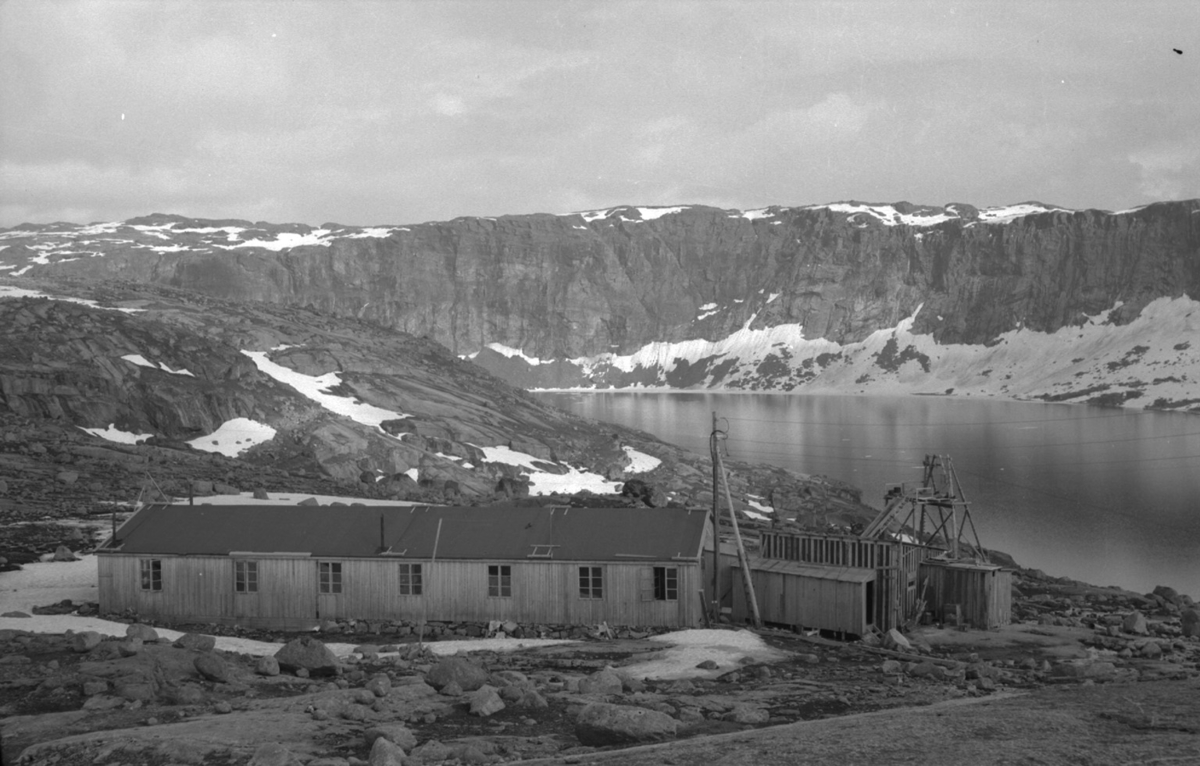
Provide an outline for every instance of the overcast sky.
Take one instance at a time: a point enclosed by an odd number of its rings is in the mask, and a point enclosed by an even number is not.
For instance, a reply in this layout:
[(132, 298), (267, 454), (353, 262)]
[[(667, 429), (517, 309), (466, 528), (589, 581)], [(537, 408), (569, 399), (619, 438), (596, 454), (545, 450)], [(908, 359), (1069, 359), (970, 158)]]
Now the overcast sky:
[(409, 223), (461, 216), (575, 211), (613, 206), (697, 203), (744, 209), (848, 200), (997, 205), (1034, 199), (1073, 208), (1122, 209), (1155, 200), (1200, 197), (1200, 2), (913, 2), (506, 2), (362, 2), (319, 0), (284, 2), (65, 2), (8, 0), (0, 9), (0, 227), (27, 222), (116, 220), (157, 212), (284, 222)]

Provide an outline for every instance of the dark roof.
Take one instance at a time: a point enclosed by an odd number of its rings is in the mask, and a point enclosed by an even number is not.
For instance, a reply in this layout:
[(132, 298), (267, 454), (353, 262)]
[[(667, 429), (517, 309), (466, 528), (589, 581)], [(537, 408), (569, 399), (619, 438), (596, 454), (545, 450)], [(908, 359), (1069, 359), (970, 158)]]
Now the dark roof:
[(751, 569), (757, 571), (788, 574), (817, 579), (832, 580), (847, 582), (870, 582), (876, 579), (875, 570), (859, 568), (815, 565), (784, 560), (772, 559), (750, 558), (748, 562)]
[[(676, 557), (694, 558), (699, 554), (707, 513), (682, 509), (392, 506), (212, 506), (167, 505), (146, 507), (118, 530), (116, 546), (101, 548), (136, 554), (226, 555), (232, 552), (281, 553), (307, 553), (319, 557), (401, 556), (408, 559), (431, 559), (435, 549), (437, 559), (524, 559), (537, 552), (549, 552), (554, 560), (669, 560)], [(534, 546), (554, 546), (536, 551)]]

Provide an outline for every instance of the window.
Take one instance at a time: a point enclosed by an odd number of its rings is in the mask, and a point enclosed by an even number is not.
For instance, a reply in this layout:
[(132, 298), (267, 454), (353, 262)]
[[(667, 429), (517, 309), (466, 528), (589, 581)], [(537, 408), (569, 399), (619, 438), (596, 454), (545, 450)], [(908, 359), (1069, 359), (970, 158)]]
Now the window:
[(507, 565), (488, 565), (488, 597), (512, 597), (512, 587), (511, 566)]
[(673, 601), (678, 600), (678, 569), (674, 567), (653, 567), (654, 600), (660, 600)]
[(258, 573), (257, 562), (236, 560), (234, 563), (234, 575), (235, 592), (240, 593), (258, 593)]
[(603, 598), (602, 572), (602, 567), (595, 567), (581, 566), (579, 569), (579, 592), (580, 598), (587, 599), (599, 599)]
[(399, 564), (399, 591), (401, 595), (422, 595), (422, 564)]
[(141, 589), (149, 591), (162, 591), (162, 568), (160, 559), (142, 559), (140, 562), (140, 571)]
[(323, 594), (338, 594), (342, 593), (342, 564), (338, 562), (318, 562), (319, 580), (319, 592)]

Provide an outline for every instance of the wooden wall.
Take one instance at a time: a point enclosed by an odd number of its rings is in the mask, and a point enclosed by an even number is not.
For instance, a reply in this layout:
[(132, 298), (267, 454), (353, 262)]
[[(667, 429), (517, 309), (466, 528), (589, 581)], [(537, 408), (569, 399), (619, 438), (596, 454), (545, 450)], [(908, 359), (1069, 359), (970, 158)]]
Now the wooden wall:
[(921, 562), (938, 550), (913, 544), (815, 532), (768, 532), (761, 533), (761, 554), (763, 558), (779, 559), (826, 566), (838, 566), (876, 570), (877, 580), (872, 608), (872, 620), (882, 631), (902, 625), (915, 609), (919, 597), (918, 573)]
[[(752, 570), (751, 574), (761, 616), (764, 621), (805, 628), (827, 630), (859, 635), (866, 634), (870, 620), (867, 609), (866, 582), (843, 581), (800, 575), (792, 573)], [(734, 618), (744, 619), (750, 616), (744, 589), (741, 585), (743, 577), (740, 568), (734, 570)]]
[(973, 566), (961, 564), (949, 565), (927, 560), (921, 567), (921, 578), (928, 578), (927, 608), (938, 622), (944, 620), (947, 607), (957, 605), (964, 623), (979, 629), (990, 629), (1008, 625), (1011, 621), (1012, 577), (1011, 571), (989, 566)]
[[(249, 594), (233, 592), (233, 558), (198, 556), (185, 557), (107, 554), (100, 556), (100, 604), (102, 613), (132, 608), (142, 615), (175, 621), (226, 622), (283, 629), (300, 629), (314, 626), (321, 619), (407, 620), (466, 621), (511, 620), (519, 623), (640, 625), (693, 627), (700, 619), (697, 591), (701, 588), (700, 569), (696, 561), (646, 562), (571, 562), (546, 560), (494, 562), (439, 560), (341, 559), (343, 588), (340, 594), (318, 594), (317, 563), (333, 559), (240, 556), (237, 560), (258, 561), (258, 593)], [(678, 598), (673, 601), (653, 600), (652, 569), (656, 566), (676, 567), (678, 574)], [(488, 564), (506, 564), (512, 567), (512, 598), (488, 597)], [(579, 566), (603, 567), (603, 599), (586, 599), (579, 597)], [(419, 596), (399, 595), (399, 567), (401, 563), (422, 565), (423, 593)], [(139, 559), (161, 559), (163, 588), (159, 593), (140, 589)]]

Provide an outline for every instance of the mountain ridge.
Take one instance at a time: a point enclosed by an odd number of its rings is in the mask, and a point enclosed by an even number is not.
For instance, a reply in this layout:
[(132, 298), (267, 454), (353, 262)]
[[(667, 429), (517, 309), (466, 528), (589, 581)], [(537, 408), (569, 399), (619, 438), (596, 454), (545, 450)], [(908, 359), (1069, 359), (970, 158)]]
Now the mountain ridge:
[[(1087, 328), (1102, 314), (1113, 329), (1130, 325), (1156, 300), (1200, 297), (1200, 200), (1155, 203), (1125, 211), (1069, 210), (1033, 202), (984, 209), (957, 202), (941, 206), (847, 202), (738, 211), (702, 206), (624, 206), (575, 213), (463, 218), (402, 226), (353, 227), (211, 221), (159, 214), (127, 222), (0, 231), (0, 274), (126, 280), (163, 284), (232, 299), (306, 306), (431, 338), (523, 387), (602, 386), (736, 387), (748, 376), (733, 369), (753, 362), (759, 389), (811, 387), (820, 358), (890, 332), (897, 347), (882, 357), (893, 379), (914, 362), (937, 392), (966, 387), (990, 367), (948, 373), (936, 363), (956, 347), (995, 348), (1013, 333), (1069, 334), (1069, 328)], [(598, 360), (645, 355), (651, 347), (670, 355), (679, 344), (722, 343), (743, 333), (774, 333), (792, 346), (783, 355), (726, 348), (700, 372), (695, 355), (685, 353), (618, 374)], [(1168, 405), (1189, 399), (1178, 390), (1195, 384), (1192, 378), (1166, 375), (1118, 364), (1127, 352), (1144, 344), (1133, 337), (1129, 346), (1101, 350), (1105, 365), (1150, 375), (1135, 397), (1116, 392), (1117, 403)], [(1084, 369), (1087, 384), (1080, 391), (1109, 383)], [(1029, 396), (1061, 396), (1071, 391), (1061, 386)], [(1195, 350), (1184, 348), (1183, 368), (1193, 366)], [(1187, 339), (1157, 337), (1154, 342), (1176, 346)], [(828, 383), (846, 387), (845, 376), (825, 376)], [(496, 349), (519, 351), (501, 362)], [(806, 348), (829, 347), (797, 355), (797, 340)]]

